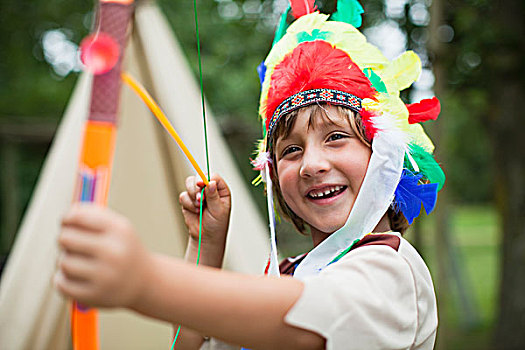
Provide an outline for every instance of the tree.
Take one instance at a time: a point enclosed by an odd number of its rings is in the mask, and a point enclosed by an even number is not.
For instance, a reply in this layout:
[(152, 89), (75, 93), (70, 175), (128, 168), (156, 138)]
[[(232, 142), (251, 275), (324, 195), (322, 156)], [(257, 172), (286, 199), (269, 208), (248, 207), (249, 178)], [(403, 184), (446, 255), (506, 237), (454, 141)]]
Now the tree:
[(525, 129), (525, 121), (522, 104), (525, 99), (525, 71), (523, 64), (525, 57), (525, 23), (523, 19), (525, 7), (523, 1), (502, 0), (494, 2), (488, 22), (496, 34), (493, 41), (487, 43), (487, 73), (490, 83), (488, 87), (491, 97), (489, 126), (491, 130), (494, 153), (493, 161), (495, 172), (496, 203), (501, 219), (502, 228), (501, 265), (501, 279), (499, 295), (499, 311), (494, 340), (495, 347), (499, 349), (525, 349), (525, 274), (523, 270), (525, 263), (525, 140), (523, 133)]

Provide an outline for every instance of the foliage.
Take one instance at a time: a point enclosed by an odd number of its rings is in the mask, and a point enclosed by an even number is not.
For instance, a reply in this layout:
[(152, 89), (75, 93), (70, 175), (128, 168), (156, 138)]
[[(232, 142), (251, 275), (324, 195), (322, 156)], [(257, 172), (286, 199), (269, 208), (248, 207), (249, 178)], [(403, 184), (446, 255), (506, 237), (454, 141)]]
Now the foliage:
[[(273, 1), (245, 0), (198, 1), (205, 93), (236, 156), (242, 171), (248, 179), (254, 176), (247, 161), (253, 144), (260, 134), (259, 122), (256, 117), (260, 86), (255, 68), (265, 56), (270, 48), (275, 27), (280, 14)], [(453, 38), (447, 45), (447, 53), (444, 57), (448, 70), (447, 95), (442, 97), (444, 121), (448, 137), (445, 145), (436, 140), (439, 147), (447, 147), (450, 151), (447, 167), (447, 190), (463, 201), (485, 201), (491, 198), (491, 183), (489, 135), (484, 127), (487, 121), (488, 103), (487, 88), (480, 60), (486, 54), (479, 51), (482, 43), (495, 40), (494, 31), (486, 26), (475, 26), (478, 11), (490, 11), (490, 3), (482, 1), (449, 1), (446, 7)], [(0, 36), (0, 122), (8, 116), (22, 116), (56, 120), (60, 118), (77, 77), (76, 73), (61, 77), (45, 59), (42, 44), (42, 36), (48, 31), (55, 29), (62, 31), (71, 42), (78, 44), (91, 27), (93, 1), (67, 2), (58, 0), (23, 2), (12, 0), (5, 0), (0, 3), (0, 21), (3, 29)], [(170, 23), (196, 75), (197, 71), (196, 43), (192, 1), (158, 0)], [(404, 16), (396, 19), (410, 39), (406, 46), (420, 52), (425, 45), (425, 26), (412, 23), (409, 14), (411, 6), (421, 2), (407, 1)], [(373, 26), (389, 18), (385, 14), (385, 4), (380, 0), (362, 1), (365, 11), (363, 28)], [(318, 8), (326, 14), (335, 10), (335, 0), (317, 1)], [(33, 182), (24, 185), (22, 192), (29, 193)], [(264, 207), (262, 197), (257, 194), (260, 204)], [(427, 128), (431, 130), (433, 122), (427, 122)], [(472, 181), (472, 174), (476, 174), (476, 182)], [(34, 169), (33, 179), (39, 170)], [(32, 163), (41, 163), (35, 159)]]
[[(255, 69), (265, 54), (271, 42), (272, 34), (272, 28), (265, 25), (259, 12), (259, 7), (265, 7), (255, 0), (238, 2), (228, 1), (218, 2), (210, 1), (198, 3), (201, 52), (202, 56), (203, 76), (206, 95), (210, 102), (216, 115), (220, 117), (228, 116), (237, 118), (243, 121), (252, 121), (256, 115), (259, 90), (259, 81)], [(158, 2), (167, 16), (195, 72), (198, 68), (195, 28), (193, 13), (193, 2), (189, 1), (179, 2), (163, 0)], [(231, 17), (223, 18), (219, 15), (224, 11)], [(243, 8), (254, 12), (243, 13)]]
[[(476, 19), (479, 13), (488, 13), (494, 5), (486, 1), (446, 1), (448, 27), (443, 27), (443, 40), (447, 41), (446, 30), (452, 30), (452, 37), (448, 42), (444, 58), (448, 73), (447, 94), (441, 97), (443, 102), (442, 122), (446, 124), (447, 142), (443, 144), (436, 140), (439, 146), (450, 150), (447, 168), (447, 189), (458, 199), (466, 202), (491, 200), (491, 185), (493, 176), (490, 168), (491, 150), (489, 146), (490, 135), (487, 130), (489, 106), (488, 81), (483, 66), (483, 59), (505, 59), (486, 51), (493, 48), (485, 43), (495, 43), (497, 32), (489, 26), (478, 26)], [(252, 145), (260, 132), (256, 116), (259, 93), (259, 84), (255, 68), (265, 56), (270, 47), (279, 12), (274, 9), (273, 1), (244, 0), (198, 1), (205, 93), (227, 136), (232, 136), (232, 145)], [(66, 2), (58, 0), (25, 2), (12, 0), (3, 0), (0, 5), (0, 21), (3, 29), (0, 36), (0, 121), (7, 116), (25, 116), (57, 120), (61, 115), (76, 79), (76, 72), (61, 78), (45, 60), (42, 45), (42, 36), (47, 30), (60, 29), (72, 42), (77, 43), (86, 35), (90, 26), (93, 2), (89, 1)], [(159, 4), (171, 23), (193, 69), (197, 72), (196, 44), (192, 1), (158, 0)], [(412, 24), (409, 14), (411, 6), (421, 2), (408, 0), (404, 16), (396, 19), (409, 38), (407, 46), (420, 52), (428, 35), (425, 25)], [(387, 19), (382, 0), (362, 1), (365, 8), (365, 28)], [(252, 147), (233, 147), (247, 177), (252, 176), (247, 160)], [(335, 0), (316, 1), (320, 10), (330, 14), (335, 8)], [(432, 129), (433, 122), (428, 122), (427, 128)], [(472, 174), (476, 174), (476, 181), (472, 182)]]
[(87, 32), (85, 16), (91, 11), (92, 3), (85, 1), (45, 1), (39, 0), (29, 1), (3, 0), (0, 4), (0, 21), (2, 28), (0, 35), (0, 118), (6, 116), (28, 116), (42, 118), (56, 118), (60, 116), (70, 94), (75, 81), (75, 75), (69, 76), (65, 79), (54, 73), (51, 67), (45, 62), (41, 45), (42, 35), (49, 30), (62, 28), (71, 41), (78, 42)]
[[(488, 55), (486, 43), (495, 40), (496, 29), (487, 25), (479, 25), (479, 16), (483, 14), (488, 15), (495, 3), (484, 1), (467, 1), (444, 2), (446, 26), (439, 29), (444, 30), (452, 30), (453, 37), (448, 44), (446, 38), (442, 38), (446, 47), (444, 54), (440, 59), (444, 62), (447, 73), (447, 91), (444, 106), (444, 112), (450, 120), (445, 127), (445, 132), (450, 135), (447, 139), (447, 148), (451, 157), (449, 169), (456, 173), (448, 177), (454, 198), (463, 202), (474, 201), (487, 201), (492, 198), (494, 189), (492, 185), (494, 176), (491, 164), (493, 153), (489, 123), (490, 114), (492, 109), (489, 88), (490, 80), (487, 76), (484, 61)], [(484, 184), (482, 186), (472, 186), (472, 183)]]

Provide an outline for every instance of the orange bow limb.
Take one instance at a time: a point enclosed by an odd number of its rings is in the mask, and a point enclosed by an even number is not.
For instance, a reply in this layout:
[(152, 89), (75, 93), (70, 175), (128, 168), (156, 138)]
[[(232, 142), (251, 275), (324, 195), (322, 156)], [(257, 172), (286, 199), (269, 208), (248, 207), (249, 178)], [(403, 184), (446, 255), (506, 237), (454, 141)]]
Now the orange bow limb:
[(139, 83), (130, 75), (126, 72), (122, 72), (121, 75), (122, 80), (131, 87), (144, 102), (162, 125), (177, 143), (201, 178), (205, 185), (209, 183), (204, 173), (172, 125), (169, 120), (144, 87)]
[[(83, 143), (79, 162), (77, 184), (74, 198), (74, 202), (88, 202), (100, 205), (106, 205), (112, 165), (116, 132), (116, 125), (120, 91), (120, 73), (126, 39), (133, 8), (131, 0), (99, 0), (98, 15), (96, 32), (106, 34), (118, 47), (116, 51), (119, 55), (116, 61), (108, 67), (109, 71), (94, 75), (91, 95), (90, 110), (89, 116), (84, 129)], [(71, 311), (71, 329), (73, 350), (99, 350), (98, 313), (96, 309), (85, 307), (73, 301)]]

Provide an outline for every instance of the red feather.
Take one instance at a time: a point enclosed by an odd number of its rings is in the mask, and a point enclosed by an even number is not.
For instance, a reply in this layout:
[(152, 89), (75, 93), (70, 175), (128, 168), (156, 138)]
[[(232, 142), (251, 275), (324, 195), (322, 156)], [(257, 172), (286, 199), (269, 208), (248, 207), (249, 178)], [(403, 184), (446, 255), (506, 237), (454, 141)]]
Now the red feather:
[(360, 114), (362, 122), (365, 128), (365, 130), (366, 136), (368, 140), (373, 140), (375, 135), (376, 134), (378, 130), (373, 124), (371, 120), (374, 116), (375, 118), (376, 114), (370, 111), (364, 109), (358, 114)]
[(282, 62), (275, 66), (271, 79), (265, 113), (267, 125), (274, 111), (282, 101), (298, 92), (320, 88), (327, 88), (347, 92), (361, 98), (374, 98), (376, 91), (372, 86), (370, 82), (359, 68), (345, 52), (334, 47), (330, 43), (320, 40), (300, 43), (295, 49), (284, 58)]
[(423, 99), (418, 103), (408, 104), (407, 108), (409, 112), (409, 116), (408, 120), (410, 124), (420, 123), (429, 120), (436, 120), (441, 110), (440, 101), (435, 97), (429, 99)]
[(292, 9), (292, 13), (293, 15), (296, 19), (304, 15), (311, 13), (312, 13), (318, 8), (314, 5), (315, 1), (316, 0), (290, 0), (290, 4)]

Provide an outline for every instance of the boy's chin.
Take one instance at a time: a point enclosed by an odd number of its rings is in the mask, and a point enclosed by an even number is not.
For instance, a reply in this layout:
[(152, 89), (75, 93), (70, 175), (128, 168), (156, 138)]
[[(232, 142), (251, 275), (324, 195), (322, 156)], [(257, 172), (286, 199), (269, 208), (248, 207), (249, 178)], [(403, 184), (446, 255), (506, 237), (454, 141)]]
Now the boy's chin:
[[(321, 233), (329, 235), (339, 230), (345, 225), (349, 215), (344, 215), (341, 213), (337, 213), (333, 210), (332, 213), (327, 213), (318, 219), (314, 224), (310, 224), (311, 228)], [(344, 212), (347, 212), (346, 207)]]
[(330, 235), (337, 231), (344, 226), (344, 223), (340, 224), (327, 226), (325, 225), (317, 225), (315, 226), (310, 224), (311, 232), (329, 236)]

